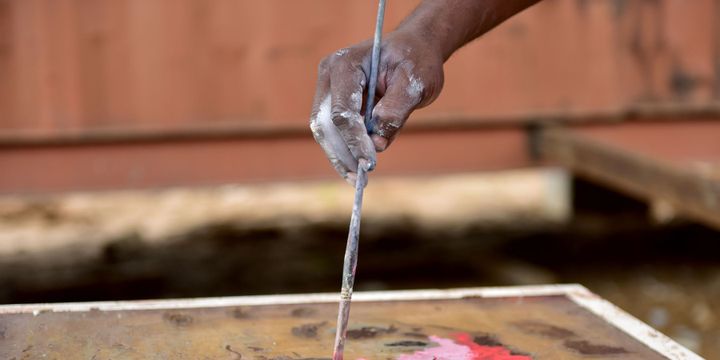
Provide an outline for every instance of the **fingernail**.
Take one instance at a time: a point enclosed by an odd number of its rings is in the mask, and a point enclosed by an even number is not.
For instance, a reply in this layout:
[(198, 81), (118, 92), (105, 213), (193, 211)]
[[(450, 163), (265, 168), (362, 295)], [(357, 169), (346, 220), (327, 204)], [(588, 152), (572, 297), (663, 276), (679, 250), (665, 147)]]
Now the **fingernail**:
[(358, 167), (363, 167), (363, 168), (366, 172), (371, 171), (375, 168), (375, 160), (364, 159), (364, 158), (359, 160)]
[(377, 152), (378, 151), (384, 151), (387, 147), (388, 143), (387, 139), (378, 135), (372, 135), (371, 137), (375, 146)]

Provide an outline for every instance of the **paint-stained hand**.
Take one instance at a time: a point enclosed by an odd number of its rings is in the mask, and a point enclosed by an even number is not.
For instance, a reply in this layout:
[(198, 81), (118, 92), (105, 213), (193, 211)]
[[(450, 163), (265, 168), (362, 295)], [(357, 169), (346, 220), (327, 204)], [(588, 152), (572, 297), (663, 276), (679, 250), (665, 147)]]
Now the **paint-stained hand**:
[(355, 184), (358, 159), (367, 159), (372, 170), (376, 162), (376, 152), (384, 151), (395, 139), (411, 112), (418, 108), (428, 105), (437, 98), (443, 86), (443, 54), (429, 45), (419, 31), (396, 31), (383, 38), (376, 95), (376, 105), (373, 111), (372, 129), (366, 129), (363, 119), (372, 48), (371, 40), (349, 48), (341, 49), (321, 61), (318, 71), (318, 78), (310, 124), (314, 136), (339, 174), (350, 183)]

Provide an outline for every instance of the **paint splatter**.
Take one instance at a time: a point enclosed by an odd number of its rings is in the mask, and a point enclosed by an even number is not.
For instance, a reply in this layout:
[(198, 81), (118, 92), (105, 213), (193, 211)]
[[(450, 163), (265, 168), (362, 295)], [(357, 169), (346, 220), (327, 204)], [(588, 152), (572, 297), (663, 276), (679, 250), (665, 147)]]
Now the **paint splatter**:
[(175, 326), (180, 327), (186, 327), (192, 325), (194, 321), (193, 317), (189, 315), (180, 313), (172, 313), (168, 312), (163, 314), (163, 319), (167, 322)]
[(612, 355), (625, 354), (629, 352), (621, 347), (617, 347), (599, 344), (593, 344), (587, 341), (583, 340), (566, 340), (564, 343), (565, 346), (580, 353), (584, 355)]
[(576, 336), (576, 333), (568, 329), (536, 321), (525, 321), (512, 324), (526, 334), (537, 335), (555, 339), (563, 339)]
[(315, 309), (306, 307), (298, 307), (300, 308), (296, 308), (291, 311), (291, 316), (296, 317), (310, 317), (314, 316), (317, 312)]
[(385, 346), (390, 347), (424, 347), (428, 345), (427, 343), (420, 341), (405, 340), (403, 341), (399, 341), (385, 344)]
[(304, 324), (300, 326), (291, 328), (291, 331), (294, 336), (305, 338), (317, 338), (319, 328), (325, 325), (327, 322), (320, 322), (322, 323), (308, 324)]
[(428, 359), (441, 360), (533, 360), (529, 355), (518, 355), (498, 342), (494, 342), (490, 345), (481, 345), (475, 342), (473, 338), (467, 333), (459, 333), (454, 335), (454, 340), (433, 336), (427, 337), (437, 346), (414, 352), (413, 354), (404, 354), (399, 356), (396, 360), (426, 360)]
[(347, 330), (347, 337), (350, 339), (355, 340), (373, 338), (380, 335), (391, 334), (396, 332), (397, 328), (392, 325), (388, 328), (384, 328), (371, 326), (354, 329)]
[(412, 354), (404, 354), (399, 356), (396, 360), (411, 360), (446, 359), (469, 360), (474, 359), (471, 357), (472, 353), (469, 347), (463, 345), (457, 344), (451, 339), (446, 339), (435, 336), (429, 336), (429, 340), (439, 345), (438, 346), (419, 351)]
[(472, 357), (467, 359), (478, 360), (532, 360), (531, 356), (514, 354), (511, 350), (507, 348), (498, 342), (496, 347), (494, 342), (492, 346), (480, 345), (473, 341), (472, 337), (468, 334), (464, 333), (455, 334), (456, 341), (461, 344), (465, 345), (472, 350)]

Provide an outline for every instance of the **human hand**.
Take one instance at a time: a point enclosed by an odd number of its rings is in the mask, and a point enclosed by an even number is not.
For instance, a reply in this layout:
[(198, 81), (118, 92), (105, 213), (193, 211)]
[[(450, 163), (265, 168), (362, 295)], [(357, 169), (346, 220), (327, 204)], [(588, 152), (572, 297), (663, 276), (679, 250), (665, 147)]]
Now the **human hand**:
[(366, 88), (369, 78), (372, 43), (368, 41), (338, 51), (322, 60), (318, 70), (318, 78), (310, 123), (313, 135), (338, 173), (350, 183), (355, 184), (358, 161), (363, 158), (369, 162), (369, 171), (376, 165), (376, 152), (383, 152), (393, 141), (413, 110), (430, 104), (437, 98), (443, 86), (443, 54), (422, 37), (423, 32), (403, 30), (388, 34), (382, 43), (376, 94), (376, 105), (372, 113), (372, 121), (368, 129), (364, 123)]

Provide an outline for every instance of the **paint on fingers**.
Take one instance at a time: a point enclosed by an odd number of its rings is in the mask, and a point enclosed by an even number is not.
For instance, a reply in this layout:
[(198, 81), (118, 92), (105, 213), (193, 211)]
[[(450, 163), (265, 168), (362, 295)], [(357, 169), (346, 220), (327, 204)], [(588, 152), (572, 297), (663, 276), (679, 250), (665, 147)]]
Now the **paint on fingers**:
[(362, 105), (362, 91), (357, 91), (351, 95), (351, 106), (355, 109), (361, 109)]
[(425, 86), (422, 81), (415, 76), (410, 72), (408, 76), (409, 80), (408, 85), (406, 89), (407, 95), (417, 103), (419, 103), (422, 98), (423, 93), (425, 88)]
[(348, 172), (354, 171), (357, 167), (357, 161), (350, 151), (346, 143), (338, 129), (334, 124), (332, 120), (331, 96), (327, 95), (320, 105), (316, 117), (311, 123), (311, 128), (316, 139), (320, 144), (331, 162), (338, 172), (345, 178)]

